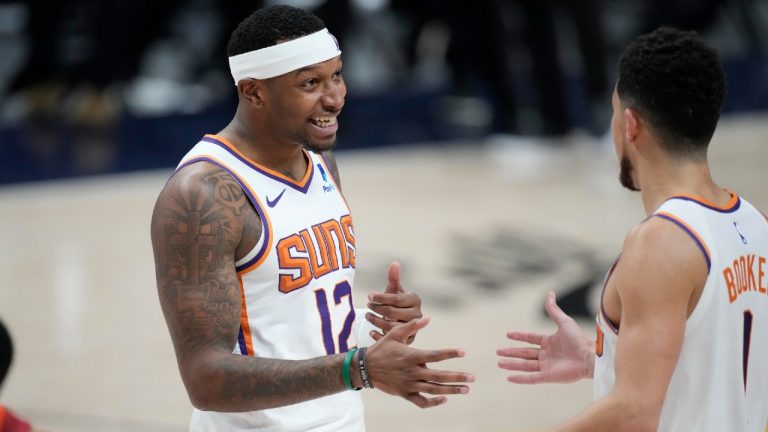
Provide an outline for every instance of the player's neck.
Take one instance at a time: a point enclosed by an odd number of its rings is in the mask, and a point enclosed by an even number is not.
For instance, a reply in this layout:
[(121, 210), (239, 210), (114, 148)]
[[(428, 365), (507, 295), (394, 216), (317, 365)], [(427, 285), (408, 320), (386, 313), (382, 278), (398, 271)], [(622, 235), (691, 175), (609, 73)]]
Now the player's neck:
[(256, 134), (253, 128), (247, 126), (236, 117), (218, 134), (226, 139), (248, 158), (262, 166), (281, 173), (297, 180), (301, 179), (307, 171), (307, 162), (304, 156), (303, 146), (299, 144), (289, 145), (278, 143), (265, 134)]
[(640, 186), (644, 208), (647, 215), (651, 214), (665, 201), (673, 196), (686, 195), (699, 197), (723, 207), (730, 199), (730, 194), (715, 183), (711, 176), (707, 160), (700, 162), (685, 161), (681, 162), (671, 162), (655, 165), (659, 168), (650, 171), (647, 175), (643, 175)]

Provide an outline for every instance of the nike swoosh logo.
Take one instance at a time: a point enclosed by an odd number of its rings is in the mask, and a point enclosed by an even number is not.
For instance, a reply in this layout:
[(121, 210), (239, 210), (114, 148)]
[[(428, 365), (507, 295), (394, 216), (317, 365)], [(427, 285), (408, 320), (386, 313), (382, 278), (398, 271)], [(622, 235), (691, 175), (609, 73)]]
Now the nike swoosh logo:
[(270, 208), (274, 208), (283, 195), (285, 191), (285, 189), (283, 189), (283, 190), (274, 200), (270, 200), (269, 197), (266, 197), (267, 204)]

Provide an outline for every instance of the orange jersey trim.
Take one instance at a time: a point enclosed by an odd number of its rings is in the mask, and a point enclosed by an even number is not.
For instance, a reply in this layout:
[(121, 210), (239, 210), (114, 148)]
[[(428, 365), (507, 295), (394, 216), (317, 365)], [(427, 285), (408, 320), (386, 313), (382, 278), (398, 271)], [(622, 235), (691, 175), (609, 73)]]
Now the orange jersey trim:
[(281, 173), (266, 167), (256, 162), (244, 155), (241, 151), (225, 138), (221, 136), (213, 134), (206, 134), (205, 136), (219, 141), (226, 146), (233, 152), (259, 169), (270, 175), (295, 185), (300, 188), (304, 188), (307, 184), (311, 177), (312, 171), (312, 159), (306, 150), (302, 149), (302, 151), (308, 162), (308, 167), (302, 179), (298, 181)]
[(247, 354), (251, 356), (255, 356), (255, 351), (253, 347), (252, 336), (250, 328), (248, 316), (247, 307), (245, 296), (244, 286), (241, 275), (238, 275), (238, 281), (240, 286), (242, 307), (241, 312), (241, 328), (243, 332), (243, 337)]
[(693, 201), (697, 202), (711, 208), (723, 211), (730, 211), (739, 203), (739, 198), (737, 194), (727, 189), (724, 190), (731, 195), (730, 199), (726, 204), (722, 206), (716, 204), (700, 196), (691, 194), (681, 194), (675, 195), (669, 198), (684, 198)]

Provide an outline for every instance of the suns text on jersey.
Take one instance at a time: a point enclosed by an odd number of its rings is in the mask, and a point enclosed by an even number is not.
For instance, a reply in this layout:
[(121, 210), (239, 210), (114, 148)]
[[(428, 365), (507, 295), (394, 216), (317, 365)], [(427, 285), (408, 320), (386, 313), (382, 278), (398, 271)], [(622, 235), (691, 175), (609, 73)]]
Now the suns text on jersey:
[(753, 255), (743, 255), (733, 260), (732, 265), (725, 267), (722, 272), (725, 280), (729, 300), (731, 304), (740, 296), (745, 293), (753, 291), (763, 294), (768, 294), (768, 282), (765, 278), (765, 274), (768, 269), (766, 265), (766, 258), (761, 256), (752, 254)]
[(355, 240), (351, 215), (343, 215), (339, 220), (332, 219), (313, 225), (298, 232), (285, 237), (278, 241), (276, 248), (280, 270), (279, 281), (279, 291), (286, 293), (296, 290), (308, 285), (313, 280), (343, 268), (355, 268), (356, 261), (355, 254)]

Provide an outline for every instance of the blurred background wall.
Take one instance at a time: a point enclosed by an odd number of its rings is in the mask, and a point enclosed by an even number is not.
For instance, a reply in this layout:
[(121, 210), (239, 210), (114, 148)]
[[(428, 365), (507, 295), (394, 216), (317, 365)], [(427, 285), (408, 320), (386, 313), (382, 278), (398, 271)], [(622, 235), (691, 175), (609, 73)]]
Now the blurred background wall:
[[(610, 119), (609, 100), (621, 47), (639, 34), (665, 24), (698, 31), (722, 52), (730, 84), (725, 113), (768, 109), (768, 63), (766, 59), (768, 8), (766, 0), (475, 0), (296, 0), (286, 2), (315, 10), (341, 42), (349, 91), (340, 133), (340, 149), (347, 149), (469, 139), (481, 144), (489, 138), (541, 137), (559, 146), (575, 134), (604, 137)], [(220, 130), (232, 116), (237, 98), (228, 73), (225, 46), (232, 28), (253, 9), (273, 1), (233, 0), (113, 0), (5, 1), (0, 6), (0, 184), (174, 166), (180, 157), (200, 136)]]

